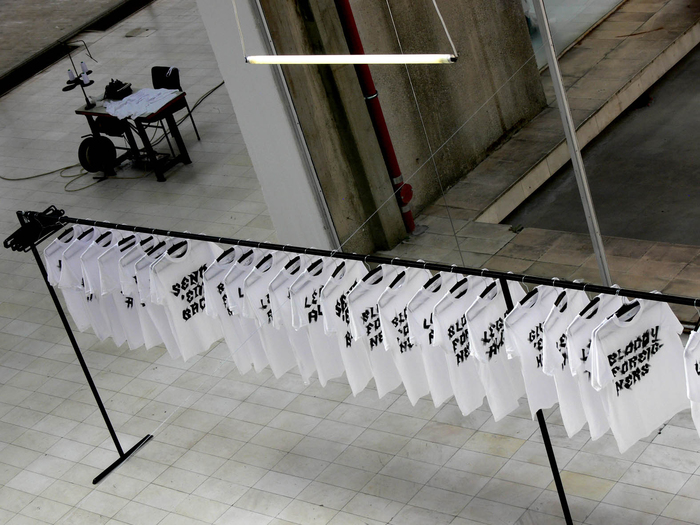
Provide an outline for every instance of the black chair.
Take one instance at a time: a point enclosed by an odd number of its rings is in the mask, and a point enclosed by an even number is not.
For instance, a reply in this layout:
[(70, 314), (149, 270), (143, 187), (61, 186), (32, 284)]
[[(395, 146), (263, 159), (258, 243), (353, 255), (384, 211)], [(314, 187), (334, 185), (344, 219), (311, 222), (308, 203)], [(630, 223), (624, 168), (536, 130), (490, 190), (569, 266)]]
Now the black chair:
[[(179, 69), (175, 67), (159, 66), (154, 66), (151, 70), (153, 89), (176, 89), (183, 92), (180, 80)], [(188, 114), (191, 121), (198, 140), (201, 140), (190, 108), (185, 97), (183, 97), (182, 101), (177, 103), (174, 111), (178, 111), (181, 109), (187, 109)]]

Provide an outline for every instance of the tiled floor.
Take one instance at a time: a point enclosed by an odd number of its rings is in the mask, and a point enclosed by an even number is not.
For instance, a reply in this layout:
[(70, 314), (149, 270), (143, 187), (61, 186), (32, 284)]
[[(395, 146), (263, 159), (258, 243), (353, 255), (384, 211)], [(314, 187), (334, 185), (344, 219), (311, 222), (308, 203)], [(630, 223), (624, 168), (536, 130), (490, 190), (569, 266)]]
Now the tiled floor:
[[(42, 523), (131, 525), (236, 524), (456, 524), (561, 524), (561, 513), (538, 430), (525, 406), (496, 424), (486, 406), (463, 418), (453, 401), (436, 409), (428, 398), (412, 407), (401, 390), (379, 399), (371, 387), (355, 399), (343, 379), (321, 388), (316, 380), (307, 387), (295, 373), (276, 381), (269, 372), (239, 376), (223, 344), (186, 363), (171, 360), (163, 349), (130, 351), (81, 333), (78, 339), (125, 448), (150, 432), (156, 437), (96, 488), (90, 480), (117, 456), (30, 254), (1, 251), (0, 263), (0, 523), (29, 525)], [(204, 141), (198, 144), (186, 122), (183, 126), (194, 164), (174, 170), (163, 185), (150, 178), (104, 182), (78, 193), (64, 193), (65, 180), (56, 175), (24, 182), (0, 182), (0, 232), (4, 235), (16, 229), (14, 211), (57, 204), (73, 215), (258, 239), (274, 239), (274, 234), (224, 87), (202, 104), (194, 114)], [(700, 440), (687, 413), (679, 414), (662, 430), (620, 456), (611, 435), (592, 443), (585, 431), (567, 440), (556, 409), (546, 414), (575, 520), (589, 524), (632, 523), (664, 525), (700, 522)], [(192, 101), (219, 81), (218, 73), (193, 1), (158, 0), (152, 7), (106, 33), (92, 37), (102, 80), (115, 77), (147, 84), (149, 66), (160, 62), (180, 65)], [(75, 148), (87, 124), (71, 113), (80, 99), (59, 91), (66, 64), (58, 64), (0, 101), (0, 169), (3, 176), (23, 176), (75, 162)], [(156, 27), (148, 39), (122, 38), (131, 27)], [(472, 222), (461, 226), (471, 239), (490, 237)], [(434, 252), (427, 242), (414, 256)], [(491, 249), (497, 242), (487, 238), (482, 245)], [(513, 235), (503, 228), (504, 243)]]

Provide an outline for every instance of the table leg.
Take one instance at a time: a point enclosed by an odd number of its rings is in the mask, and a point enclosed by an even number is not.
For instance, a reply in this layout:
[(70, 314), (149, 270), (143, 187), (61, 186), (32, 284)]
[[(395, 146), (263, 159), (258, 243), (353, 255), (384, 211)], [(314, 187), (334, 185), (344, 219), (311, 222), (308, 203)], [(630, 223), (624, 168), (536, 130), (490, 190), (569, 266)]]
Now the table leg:
[(127, 126), (124, 133), (128, 144), (130, 148), (133, 160), (136, 162), (139, 160), (140, 150), (130, 127)]
[(166, 121), (171, 134), (176, 142), (179, 152), (179, 159), (185, 164), (190, 164), (191, 160), (181, 135), (174, 117), (172, 113), (171, 113), (164, 117)]
[(135, 119), (135, 124), (149, 159), (152, 162), (157, 181), (162, 182), (166, 180), (164, 176), (163, 169), (151, 144), (147, 133), (142, 123)]

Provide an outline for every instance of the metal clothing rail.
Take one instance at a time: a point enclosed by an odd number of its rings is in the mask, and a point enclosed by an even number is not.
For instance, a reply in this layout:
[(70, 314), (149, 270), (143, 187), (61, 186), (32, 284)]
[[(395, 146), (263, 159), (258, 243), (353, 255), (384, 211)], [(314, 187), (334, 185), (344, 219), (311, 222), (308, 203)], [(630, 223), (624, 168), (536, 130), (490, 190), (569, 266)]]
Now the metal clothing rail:
[[(131, 232), (231, 245), (235, 245), (334, 258), (425, 269), (442, 272), (472, 275), (536, 285), (555, 286), (559, 288), (579, 290), (590, 292), (690, 306), (700, 306), (700, 299), (684, 296), (646, 292), (630, 289), (612, 287), (588, 283), (533, 276), (528, 275), (428, 262), (417, 260), (351, 253), (262, 242), (152, 228), (70, 217), (62, 215), (58, 220), (58, 229), (68, 224), (78, 224), (102, 228), (113, 229)], [(17, 212), (22, 214), (28, 219), (39, 213), (35, 212)]]
[[(102, 228), (206, 242), (266, 249), (341, 259), (426, 269), (436, 271), (487, 277), (499, 280), (508, 311), (514, 307), (506, 281), (510, 281), (538, 285), (554, 286), (566, 289), (572, 289), (682, 305), (696, 306), (699, 299), (674, 295), (652, 293), (585, 283), (517, 274), (398, 258), (368, 255), (236, 239), (153, 228), (127, 225), (65, 216), (63, 211), (52, 206), (43, 212), (26, 211), (17, 213), (21, 228), (4, 241), (4, 247), (19, 251), (32, 251), (84, 372), (120, 456), (118, 460), (92, 482), (97, 483), (153, 437), (149, 434), (124, 454), (104, 407), (54, 289), (48, 281), (45, 267), (35, 246), (70, 223)], [(560, 500), (565, 521), (569, 525), (573, 522), (543, 413), (540, 409), (536, 414), (553, 477)]]

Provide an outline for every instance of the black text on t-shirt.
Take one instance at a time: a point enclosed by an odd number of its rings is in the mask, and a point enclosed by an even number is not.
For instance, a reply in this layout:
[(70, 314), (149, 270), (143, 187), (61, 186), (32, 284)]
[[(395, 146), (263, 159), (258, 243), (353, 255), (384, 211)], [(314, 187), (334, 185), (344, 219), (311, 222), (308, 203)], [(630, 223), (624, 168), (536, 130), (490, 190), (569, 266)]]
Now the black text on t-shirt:
[(305, 297), (304, 302), (304, 307), (307, 313), (309, 323), (318, 322), (320, 316), (322, 316), (321, 306), (318, 300), (320, 290), (315, 288), (312, 294), (313, 295)]
[(489, 360), (496, 356), (504, 344), (504, 322), (502, 317), (500, 317), (494, 322), (489, 323), (487, 330), (485, 330), (481, 341), (486, 348), (486, 355)]
[(615, 383), (617, 397), (624, 389), (628, 390), (650, 372), (650, 358), (658, 352), (663, 346), (658, 337), (659, 333), (659, 325), (646, 330), (635, 338), (628, 342), (623, 349), (619, 349), (607, 355)]
[(409, 328), (407, 316), (407, 309), (405, 308), (398, 312), (391, 320), (392, 325), (397, 329), (397, 333), (399, 334), (396, 339), (399, 346), (400, 354), (410, 350), (413, 346), (409, 337)]
[(467, 360), (470, 355), (470, 350), (468, 338), (467, 320), (466, 315), (462, 315), (457, 321), (449, 326), (447, 331), (458, 365)]
[(371, 306), (361, 313), (361, 318), (365, 328), (366, 334), (369, 340), (370, 350), (372, 350), (383, 342), (383, 338), (377, 306)]
[(183, 320), (187, 321), (201, 311), (205, 310), (205, 302), (202, 276), (207, 268), (206, 263), (198, 269), (186, 275), (178, 282), (172, 285), (171, 289), (171, 293), (189, 305), (181, 311)]
[(534, 349), (538, 351), (538, 355), (536, 357), (536, 367), (540, 369), (543, 365), (543, 358), (542, 354), (543, 348), (543, 341), (542, 334), (543, 330), (542, 323), (539, 323), (531, 330), (528, 337), (528, 341), (533, 345)]

